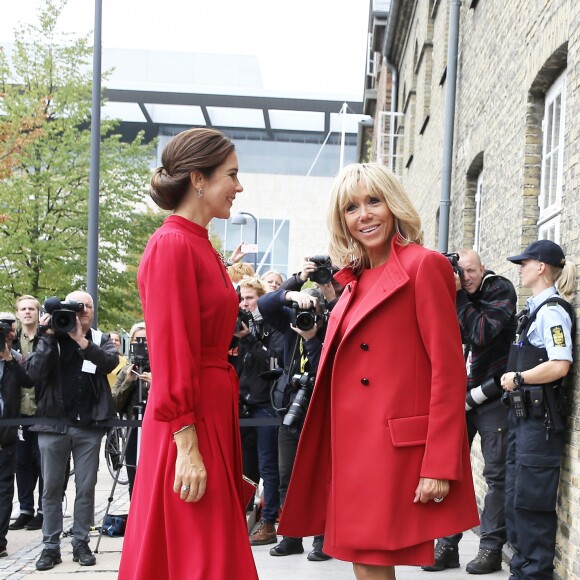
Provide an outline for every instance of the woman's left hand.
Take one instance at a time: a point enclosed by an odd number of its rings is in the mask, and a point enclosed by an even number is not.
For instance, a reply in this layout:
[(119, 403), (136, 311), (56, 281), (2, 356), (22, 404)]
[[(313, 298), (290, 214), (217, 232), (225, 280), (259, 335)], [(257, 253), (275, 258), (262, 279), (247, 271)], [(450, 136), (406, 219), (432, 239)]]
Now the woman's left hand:
[(421, 477), (415, 493), (414, 503), (420, 502), (423, 503), (427, 503), (428, 501), (437, 499), (440, 502), (447, 496), (450, 490), (450, 485), (448, 480), (441, 480)]

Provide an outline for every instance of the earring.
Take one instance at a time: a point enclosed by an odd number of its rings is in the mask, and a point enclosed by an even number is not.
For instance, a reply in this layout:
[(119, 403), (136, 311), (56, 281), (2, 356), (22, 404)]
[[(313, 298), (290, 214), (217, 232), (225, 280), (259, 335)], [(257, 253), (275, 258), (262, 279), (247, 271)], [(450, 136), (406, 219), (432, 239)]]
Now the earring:
[(198, 196), (198, 197), (202, 197), (204, 192), (205, 191), (201, 188), (199, 188), (197, 192)]

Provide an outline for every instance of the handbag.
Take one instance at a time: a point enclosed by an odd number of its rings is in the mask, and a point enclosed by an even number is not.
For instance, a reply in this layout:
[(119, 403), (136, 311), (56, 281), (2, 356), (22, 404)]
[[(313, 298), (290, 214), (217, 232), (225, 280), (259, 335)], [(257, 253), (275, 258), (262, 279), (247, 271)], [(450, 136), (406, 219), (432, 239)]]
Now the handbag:
[(101, 529), (101, 533), (107, 535), (111, 537), (116, 536), (124, 536), (128, 515), (129, 514), (107, 514), (105, 518)]

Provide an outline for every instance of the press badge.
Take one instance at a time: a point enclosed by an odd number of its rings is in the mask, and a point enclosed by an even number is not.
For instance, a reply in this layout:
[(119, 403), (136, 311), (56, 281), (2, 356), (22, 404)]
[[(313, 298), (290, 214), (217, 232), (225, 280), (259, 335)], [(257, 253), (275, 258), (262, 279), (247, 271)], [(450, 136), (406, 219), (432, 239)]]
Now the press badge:
[(555, 346), (560, 347), (564, 347), (566, 346), (564, 333), (562, 325), (557, 325), (559, 326), (551, 327), (551, 332), (554, 343)]
[(85, 359), (82, 366), (81, 371), (86, 373), (95, 374), (96, 372), (96, 368), (97, 368), (95, 364)]

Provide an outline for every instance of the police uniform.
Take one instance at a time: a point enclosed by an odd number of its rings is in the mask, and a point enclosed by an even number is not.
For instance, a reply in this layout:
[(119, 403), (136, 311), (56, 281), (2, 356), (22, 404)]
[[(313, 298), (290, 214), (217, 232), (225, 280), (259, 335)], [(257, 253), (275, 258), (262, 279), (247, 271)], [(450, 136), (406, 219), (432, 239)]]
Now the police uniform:
[[(510, 566), (513, 578), (552, 579), (557, 527), (556, 506), (561, 458), (566, 439), (566, 428), (561, 380), (554, 383), (539, 385), (522, 384), (518, 390), (522, 397), (523, 412), (511, 401), (508, 422), (508, 444), (506, 468), (506, 522), (508, 539), (515, 551)], [(572, 361), (573, 309), (558, 294), (553, 286), (527, 300), (527, 312), (521, 317), (516, 340), (512, 346), (507, 371), (523, 372), (549, 360)]]

